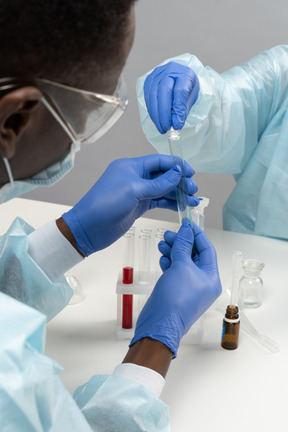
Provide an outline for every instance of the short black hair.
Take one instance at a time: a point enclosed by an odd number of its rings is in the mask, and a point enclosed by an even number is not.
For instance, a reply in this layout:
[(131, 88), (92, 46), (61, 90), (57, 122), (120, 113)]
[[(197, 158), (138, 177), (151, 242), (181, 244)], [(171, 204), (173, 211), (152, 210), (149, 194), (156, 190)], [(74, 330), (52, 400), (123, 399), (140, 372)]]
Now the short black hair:
[(58, 80), (68, 71), (71, 73), (81, 71), (89, 59), (96, 58), (99, 65), (108, 67), (121, 58), (121, 49), (127, 26), (131, 7), (135, 0), (0, 0), (0, 76), (35, 76)]

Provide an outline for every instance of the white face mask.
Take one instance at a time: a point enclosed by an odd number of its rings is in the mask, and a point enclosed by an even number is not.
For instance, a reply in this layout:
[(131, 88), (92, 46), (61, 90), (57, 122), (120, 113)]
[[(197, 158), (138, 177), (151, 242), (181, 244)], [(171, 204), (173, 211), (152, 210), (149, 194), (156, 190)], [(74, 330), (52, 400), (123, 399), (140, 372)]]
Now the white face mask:
[(3, 158), (4, 163), (6, 168), (9, 179), (9, 183), (5, 184), (0, 190), (0, 204), (5, 202), (11, 199), (19, 196), (25, 193), (34, 189), (39, 186), (49, 186), (55, 183), (65, 176), (74, 166), (74, 161), (76, 152), (80, 150), (80, 141), (74, 141), (71, 146), (70, 152), (63, 160), (56, 163), (44, 170), (30, 178), (23, 180), (18, 180), (14, 181), (10, 165), (7, 159)]

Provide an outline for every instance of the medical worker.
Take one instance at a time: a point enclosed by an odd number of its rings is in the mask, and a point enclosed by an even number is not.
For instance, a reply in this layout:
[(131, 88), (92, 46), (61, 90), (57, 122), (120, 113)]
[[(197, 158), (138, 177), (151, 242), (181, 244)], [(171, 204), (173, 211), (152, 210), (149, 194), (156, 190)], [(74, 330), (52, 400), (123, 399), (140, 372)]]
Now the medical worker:
[[(203, 232), (196, 225), (193, 230), (186, 221), (177, 233), (167, 232), (161, 246), (163, 275), (159, 280), (137, 323), (135, 334), (123, 363), (110, 375), (96, 375), (70, 395), (59, 378), (60, 366), (44, 355), (45, 322), (54, 317), (70, 300), (72, 291), (64, 276), (66, 271), (93, 253), (107, 247), (123, 235), (136, 219), (148, 210), (157, 207), (176, 210), (175, 190), (182, 173), (169, 155), (152, 155), (144, 157), (118, 160), (111, 163), (88, 193), (69, 211), (36, 231), (18, 216), (0, 240), (0, 432), (87, 431), (169, 431), (168, 408), (159, 398), (172, 357), (176, 357), (181, 338), (221, 293), (215, 250)], [(38, 186), (50, 185), (61, 178), (72, 168), (76, 151), (89, 142), (94, 142), (119, 119), (127, 104), (121, 73), (134, 38), (134, 1), (91, 0), (15, 1), (0, 0), (1, 67), (0, 90), (0, 199), (2, 203)], [(191, 205), (197, 205), (198, 199), (193, 196), (197, 189), (192, 177), (194, 170), (186, 163), (185, 168), (187, 197)], [(194, 241), (198, 252), (191, 257)]]
[[(147, 139), (162, 153), (169, 153), (166, 133), (171, 126), (182, 129), (183, 157), (192, 164), (196, 171), (215, 173), (232, 173), (237, 183), (223, 209), (223, 229), (284, 239), (288, 239), (288, 81), (288, 45), (283, 45), (264, 51), (241, 66), (237, 66), (220, 75), (209, 67), (205, 67), (194, 55), (186, 54), (168, 60), (138, 80), (138, 97), (142, 126)], [(198, 100), (191, 110), (198, 88), (200, 82), (200, 88)]]

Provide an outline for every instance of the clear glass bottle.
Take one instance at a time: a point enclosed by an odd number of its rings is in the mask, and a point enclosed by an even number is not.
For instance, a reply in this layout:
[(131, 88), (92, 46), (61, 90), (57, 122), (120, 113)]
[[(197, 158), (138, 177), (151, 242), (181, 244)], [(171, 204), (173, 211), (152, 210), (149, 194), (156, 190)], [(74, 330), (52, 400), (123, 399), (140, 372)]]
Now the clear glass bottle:
[(244, 274), (240, 280), (239, 287), (239, 305), (249, 308), (257, 308), (262, 304), (263, 300), (263, 281), (260, 275), (261, 272), (264, 267), (264, 263), (263, 263), (258, 260), (254, 259), (244, 260), (242, 265), (244, 272)]

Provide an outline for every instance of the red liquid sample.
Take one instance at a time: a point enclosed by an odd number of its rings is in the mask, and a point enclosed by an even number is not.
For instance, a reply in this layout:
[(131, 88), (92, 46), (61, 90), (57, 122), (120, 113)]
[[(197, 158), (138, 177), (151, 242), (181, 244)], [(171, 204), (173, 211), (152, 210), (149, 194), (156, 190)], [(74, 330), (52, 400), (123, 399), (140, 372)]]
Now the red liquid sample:
[(133, 320), (133, 295), (129, 294), (124, 294), (122, 298), (122, 328), (126, 329), (130, 329), (132, 328)]
[[(133, 320), (133, 295), (131, 294), (124, 294), (122, 297), (122, 328), (126, 329), (130, 329), (132, 328)], [(128, 266), (123, 268), (123, 284), (132, 284), (133, 282), (133, 267), (128, 267)]]
[(127, 266), (128, 267), (123, 267), (123, 284), (132, 284), (133, 282), (133, 267)]

